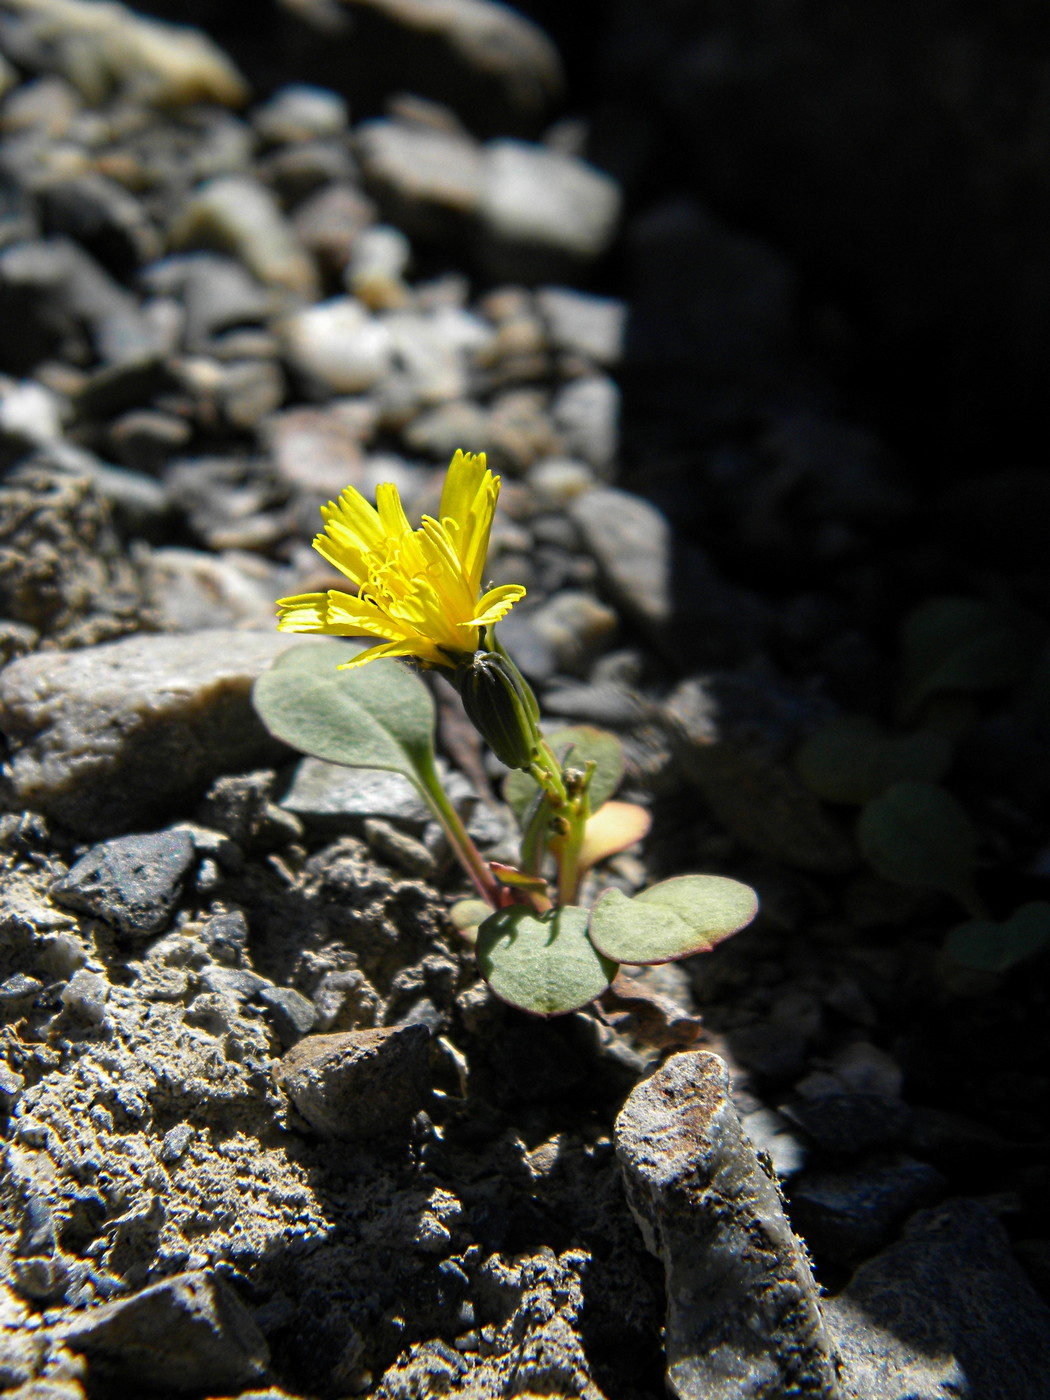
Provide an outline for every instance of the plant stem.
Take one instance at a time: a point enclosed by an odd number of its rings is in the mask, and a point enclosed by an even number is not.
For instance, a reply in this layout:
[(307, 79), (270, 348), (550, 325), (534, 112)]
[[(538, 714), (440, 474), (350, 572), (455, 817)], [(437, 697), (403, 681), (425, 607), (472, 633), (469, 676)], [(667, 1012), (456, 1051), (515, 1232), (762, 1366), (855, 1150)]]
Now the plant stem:
[(481, 855), (446, 793), (436, 769), (431, 762), (425, 766), (417, 766), (424, 797), (446, 834), (454, 851), (482, 898), (495, 909), (500, 908), (504, 902), (501, 888)]

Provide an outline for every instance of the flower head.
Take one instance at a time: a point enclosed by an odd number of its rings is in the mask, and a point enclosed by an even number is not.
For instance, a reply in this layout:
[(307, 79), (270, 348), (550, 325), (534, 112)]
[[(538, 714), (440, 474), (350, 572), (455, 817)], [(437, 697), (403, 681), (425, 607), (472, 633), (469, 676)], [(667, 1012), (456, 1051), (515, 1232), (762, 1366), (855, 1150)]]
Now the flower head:
[(485, 454), (455, 453), (442, 490), (438, 520), (424, 515), (420, 529), (411, 528), (394, 484), (379, 485), (374, 507), (351, 486), (321, 510), (325, 530), (312, 542), (319, 553), (357, 586), (357, 594), (334, 590), (279, 599), (279, 630), (389, 639), (357, 655), (342, 668), (356, 667), (378, 657), (413, 657), (428, 665), (455, 668), (480, 647), (482, 630), (502, 618), (526, 591), (521, 585), (504, 585), (481, 593), (482, 578), (500, 482), (487, 468)]

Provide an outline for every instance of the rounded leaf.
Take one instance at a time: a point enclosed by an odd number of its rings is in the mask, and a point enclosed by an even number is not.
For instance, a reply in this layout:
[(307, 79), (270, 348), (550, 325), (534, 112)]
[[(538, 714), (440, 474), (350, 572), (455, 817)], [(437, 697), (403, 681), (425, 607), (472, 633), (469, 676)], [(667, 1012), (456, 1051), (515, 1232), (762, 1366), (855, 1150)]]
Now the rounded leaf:
[(710, 949), (751, 922), (759, 909), (755, 890), (730, 878), (714, 875), (686, 875), (661, 882), (631, 898), (612, 888), (598, 899), (591, 916), (590, 936), (597, 949), (615, 961), (633, 964), (651, 964), (671, 961)]
[(967, 909), (978, 913), (981, 906), (974, 887), (974, 871), (977, 835), (964, 809), (950, 793), (930, 783), (900, 782), (865, 807), (858, 821), (858, 840), (864, 857), (880, 877), (898, 884), (939, 889), (955, 896)]
[(902, 662), (901, 711), (906, 719), (915, 713), (929, 696), (944, 690), (983, 691), (1015, 683), (1025, 675), (1031, 666), (1032, 649), (1024, 628), (1001, 609), (990, 603), (964, 597), (946, 596), (929, 600), (910, 615), (902, 627)]
[(905, 780), (936, 782), (948, 771), (952, 756), (952, 744), (943, 733), (923, 732), (895, 737), (887, 734), (870, 718), (863, 716), (843, 716), (822, 727), (807, 739), (798, 753), (796, 767), (805, 784), (818, 796), (829, 802), (862, 804), (878, 796), (895, 782)]
[(395, 660), (378, 659), (357, 670), (339, 671), (338, 666), (364, 648), (358, 643), (318, 641), (285, 651), (256, 682), (252, 692), (253, 705), (271, 733), (298, 750), (333, 763), (400, 772), (418, 784), (433, 762), (435, 710), (430, 692), (418, 676)]
[[(622, 746), (616, 735), (592, 726), (572, 726), (544, 735), (556, 755), (571, 746), (566, 762), (568, 766), (584, 768), (589, 760), (596, 763), (589, 790), (591, 811), (595, 811), (614, 794), (622, 780), (625, 766)], [(520, 822), (538, 790), (538, 785), (528, 773), (513, 770), (506, 778), (503, 795)]]
[(1044, 948), (1050, 941), (1050, 902), (1037, 901), (1022, 906), (1005, 922), (999, 923), (989, 920), (972, 920), (951, 930), (946, 939), (945, 950), (956, 962), (966, 967), (987, 972), (1005, 971)]
[(575, 906), (564, 906), (541, 916), (519, 904), (489, 915), (479, 927), (476, 950), (481, 973), (500, 999), (521, 1009), (548, 1017), (578, 1009), (602, 994), (615, 976), (617, 964), (599, 954), (587, 936), (588, 911)]

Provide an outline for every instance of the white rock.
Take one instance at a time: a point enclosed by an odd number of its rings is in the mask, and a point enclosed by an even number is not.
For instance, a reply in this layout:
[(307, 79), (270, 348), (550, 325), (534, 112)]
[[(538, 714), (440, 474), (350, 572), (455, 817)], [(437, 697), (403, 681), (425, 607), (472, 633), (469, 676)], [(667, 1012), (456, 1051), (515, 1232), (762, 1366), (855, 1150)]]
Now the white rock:
[(485, 144), (480, 209), (481, 219), (489, 234), (504, 242), (551, 249), (584, 261), (598, 256), (608, 248), (615, 233), (621, 209), (621, 197), (618, 182), (583, 161), (549, 148), (511, 139), (498, 139)]
[(338, 297), (311, 306), (284, 319), (279, 326), (286, 358), (299, 373), (336, 393), (353, 394), (368, 390), (387, 374), (393, 364), (394, 340), (388, 325), (370, 315), (362, 303), (351, 297)]
[(300, 243), (293, 225), (286, 219), (270, 189), (243, 175), (220, 176), (202, 185), (187, 202), (170, 234), (174, 247), (212, 247), (235, 255), (262, 283), (310, 298), (317, 296), (317, 274), (312, 259)]

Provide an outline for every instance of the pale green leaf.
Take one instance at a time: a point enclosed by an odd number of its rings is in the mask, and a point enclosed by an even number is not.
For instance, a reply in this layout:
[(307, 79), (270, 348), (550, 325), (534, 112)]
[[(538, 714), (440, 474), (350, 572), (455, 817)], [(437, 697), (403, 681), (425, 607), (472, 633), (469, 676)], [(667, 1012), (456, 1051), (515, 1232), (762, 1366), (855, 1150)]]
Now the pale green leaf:
[(271, 669), (258, 678), (252, 692), (253, 703), (269, 732), (298, 750), (333, 763), (401, 772), (418, 785), (425, 785), (425, 775), (433, 770), (434, 704), (427, 687), (418, 676), (396, 660), (380, 659), (352, 671), (338, 671), (338, 665), (363, 649), (359, 642), (317, 641), (281, 653)]
[(686, 875), (661, 882), (630, 898), (615, 889), (606, 890), (592, 910), (590, 933), (595, 946), (608, 957), (631, 964), (663, 963), (708, 950), (752, 921), (758, 909), (757, 895), (750, 887), (729, 878), (715, 875)]
[(587, 936), (588, 911), (575, 906), (564, 906), (541, 916), (520, 904), (489, 915), (479, 927), (476, 950), (480, 971), (499, 998), (514, 1006), (541, 1015), (550, 1016), (576, 1010), (602, 994), (616, 974), (617, 964), (599, 954)]

